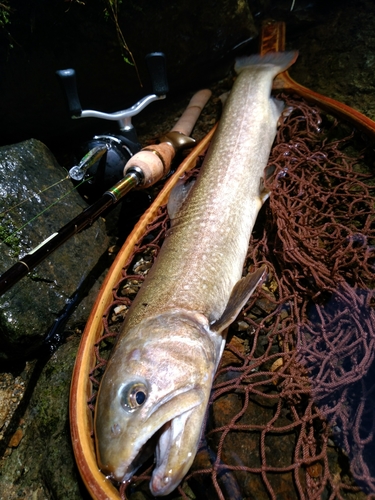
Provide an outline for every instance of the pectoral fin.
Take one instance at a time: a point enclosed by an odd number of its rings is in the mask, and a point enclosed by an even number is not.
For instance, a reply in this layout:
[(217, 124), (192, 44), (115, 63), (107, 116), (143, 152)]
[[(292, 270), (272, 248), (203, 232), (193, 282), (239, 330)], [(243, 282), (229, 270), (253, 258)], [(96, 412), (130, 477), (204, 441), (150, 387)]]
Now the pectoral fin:
[(246, 303), (256, 288), (264, 279), (266, 275), (266, 266), (262, 266), (262, 267), (238, 281), (233, 289), (226, 308), (220, 318), (210, 325), (210, 330), (215, 332), (221, 332), (231, 324), (235, 320), (242, 308)]
[(261, 205), (263, 205), (265, 201), (269, 198), (270, 194), (270, 192), (268, 188), (266, 188), (265, 183), (263, 178), (260, 179), (259, 194), (260, 192), (259, 196), (261, 203)]

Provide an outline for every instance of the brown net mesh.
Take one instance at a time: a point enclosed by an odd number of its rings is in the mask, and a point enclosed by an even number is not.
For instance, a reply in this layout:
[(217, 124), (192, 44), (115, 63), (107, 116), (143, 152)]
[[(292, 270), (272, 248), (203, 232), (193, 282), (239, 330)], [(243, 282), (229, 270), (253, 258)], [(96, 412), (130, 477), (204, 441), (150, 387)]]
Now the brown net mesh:
[[(266, 185), (271, 191), (270, 200), (261, 211), (250, 243), (244, 274), (263, 263), (267, 264), (269, 272), (267, 282), (256, 292), (229, 331), (227, 345), (213, 387), (204, 436), (192, 469), (180, 487), (169, 498), (269, 499), (274, 498), (302, 499), (375, 497), (374, 422), (374, 303), (375, 239), (374, 235), (375, 199), (375, 177), (372, 171), (374, 151), (357, 133), (295, 96), (280, 95), (292, 111), (279, 129), (266, 172)], [(108, 354), (128, 308), (160, 248), (169, 221), (164, 206), (124, 267), (122, 279), (114, 291), (114, 300), (104, 316), (104, 335), (96, 347), (98, 363), (90, 377), (97, 388)], [(152, 465), (151, 461), (130, 484), (120, 486), (122, 498), (151, 498), (148, 483)], [(93, 409), (95, 393), (89, 403)]]

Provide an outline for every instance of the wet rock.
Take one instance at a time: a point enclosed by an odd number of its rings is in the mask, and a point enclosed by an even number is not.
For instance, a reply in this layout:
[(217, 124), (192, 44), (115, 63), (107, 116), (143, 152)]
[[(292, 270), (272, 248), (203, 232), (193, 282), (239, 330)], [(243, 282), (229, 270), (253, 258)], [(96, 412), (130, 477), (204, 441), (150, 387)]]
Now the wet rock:
[[(62, 181), (66, 176), (66, 172), (61, 168), (47, 148), (40, 141), (30, 140), (19, 144), (0, 148), (0, 189), (2, 200), (0, 220), (0, 269), (3, 273), (25, 254), (77, 215), (87, 206), (74, 190), (69, 180)], [(107, 248), (108, 240), (103, 222), (99, 219), (90, 227), (69, 240), (0, 298), (0, 357), (6, 358), (23, 357), (39, 347), (54, 321), (59, 315), (77, 289), (88, 277)], [(37, 216), (55, 203), (43, 216)]]
[(6, 450), (8, 454), (12, 451), (6, 447), (12, 447), (12, 443), (15, 444), (16, 440), (15, 435), (20, 428), (20, 419), (16, 412), (19, 411), (21, 401), (23, 400), (35, 366), (35, 362), (26, 362), (18, 371), (18, 373), (0, 373), (0, 457)]
[[(288, 467), (291, 463), (295, 442), (295, 437), (292, 427), (289, 433), (283, 432), (279, 434), (265, 431), (265, 440), (262, 445), (262, 429), (265, 429), (266, 423), (272, 421), (275, 411), (273, 399), (259, 394), (250, 396), (246, 412), (241, 416), (244, 400), (244, 395), (231, 393), (219, 398), (213, 405), (213, 425), (215, 429), (227, 425), (238, 415), (234, 423), (242, 428), (235, 430), (231, 430), (226, 436), (221, 451), (221, 463), (237, 466), (244, 466), (256, 469), (261, 468), (262, 463), (268, 466), (277, 468)], [(228, 498), (234, 498), (233, 491), (237, 490), (242, 493), (237, 498), (244, 498), (269, 499), (269, 493), (261, 475), (256, 472), (252, 473), (237, 471), (227, 471), (226, 476), (222, 478), (221, 488), (233, 493)], [(275, 474), (268, 472), (267, 479), (277, 498), (297, 498), (293, 483), (293, 472), (279, 472)], [(281, 413), (276, 422), (272, 422), (274, 427), (283, 427), (291, 424), (291, 420)], [(220, 434), (214, 433), (210, 439), (213, 450), (218, 445)], [(264, 449), (265, 457), (260, 456), (262, 448)]]
[(355, 3), (348, 1), (339, 3), (331, 2), (321, 4), (314, 9), (310, 9), (310, 19), (309, 23), (303, 23), (297, 18), (291, 27), (287, 27), (287, 34), (288, 46), (299, 50), (299, 61), (290, 70), (290, 74), (297, 82), (306, 86), (315, 91), (344, 103), (360, 111), (375, 121), (374, 83), (373, 79), (374, 65), (375, 40), (373, 28), (375, 23), (375, 13), (372, 0), (361, 0)]
[[(224, 350), (220, 363), (220, 368), (224, 368), (231, 365), (235, 366), (240, 364), (247, 353), (249, 348), (249, 343), (247, 339), (245, 340), (239, 338), (234, 335), (229, 341), (228, 345), (231, 349)], [(243, 322), (247, 325), (248, 327), (247, 323)], [(233, 347), (234, 353), (232, 350)]]
[(76, 499), (89, 498), (81, 483), (75, 464), (70, 442), (70, 437), (68, 417), (68, 408), (70, 380), (79, 340), (76, 336), (61, 347), (43, 367), (40, 361), (35, 369), (40, 372), (40, 377), (36, 385), (26, 411), (22, 416), (20, 427), (16, 432), (21, 439), (15, 448), (13, 438), (9, 443), (8, 452), (0, 465), (0, 498), (10, 500), (22, 498), (36, 498), (40, 499), (53, 498)]
[(268, 315), (276, 309), (277, 305), (276, 299), (273, 293), (269, 291), (264, 290), (264, 292), (265, 296), (258, 299), (255, 304), (261, 311), (267, 315)]
[(17, 448), (21, 441), (23, 437), (23, 430), (20, 428), (18, 428), (14, 434), (9, 442), (9, 447), (13, 448)]

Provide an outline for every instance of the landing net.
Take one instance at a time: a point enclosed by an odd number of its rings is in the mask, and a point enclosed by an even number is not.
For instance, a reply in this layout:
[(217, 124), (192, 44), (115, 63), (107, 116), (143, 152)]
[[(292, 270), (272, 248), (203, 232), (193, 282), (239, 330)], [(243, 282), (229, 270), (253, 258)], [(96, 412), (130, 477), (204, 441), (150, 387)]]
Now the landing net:
[[(375, 198), (374, 150), (360, 134), (296, 96), (280, 95), (291, 111), (279, 129), (266, 171), (266, 186), (272, 194), (260, 213), (250, 244), (244, 274), (266, 263), (269, 272), (266, 283), (254, 294), (229, 331), (227, 345), (213, 386), (205, 432), (192, 469), (178, 489), (167, 498), (274, 499), (375, 498), (375, 376), (374, 356)], [(128, 309), (158, 252), (168, 226), (168, 216), (164, 206), (124, 267), (123, 277), (114, 290), (113, 302), (103, 318), (105, 334), (95, 347), (98, 362), (90, 377), (96, 391), (110, 350)], [(152, 461), (128, 484), (119, 486), (122, 498), (152, 498), (148, 488), (152, 467)], [(95, 393), (88, 404), (94, 408)]]

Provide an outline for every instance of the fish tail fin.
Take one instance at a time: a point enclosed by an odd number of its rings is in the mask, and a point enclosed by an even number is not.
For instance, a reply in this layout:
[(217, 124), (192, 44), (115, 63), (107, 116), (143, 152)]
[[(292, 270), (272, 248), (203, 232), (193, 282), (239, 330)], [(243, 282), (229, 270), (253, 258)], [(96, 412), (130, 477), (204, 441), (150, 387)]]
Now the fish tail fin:
[(288, 69), (296, 60), (298, 56), (298, 51), (287, 51), (285, 52), (270, 52), (263, 55), (256, 54), (249, 56), (244, 56), (236, 59), (235, 67), (234, 68), (237, 73), (239, 73), (245, 69), (255, 66), (274, 66), (274, 76)]

